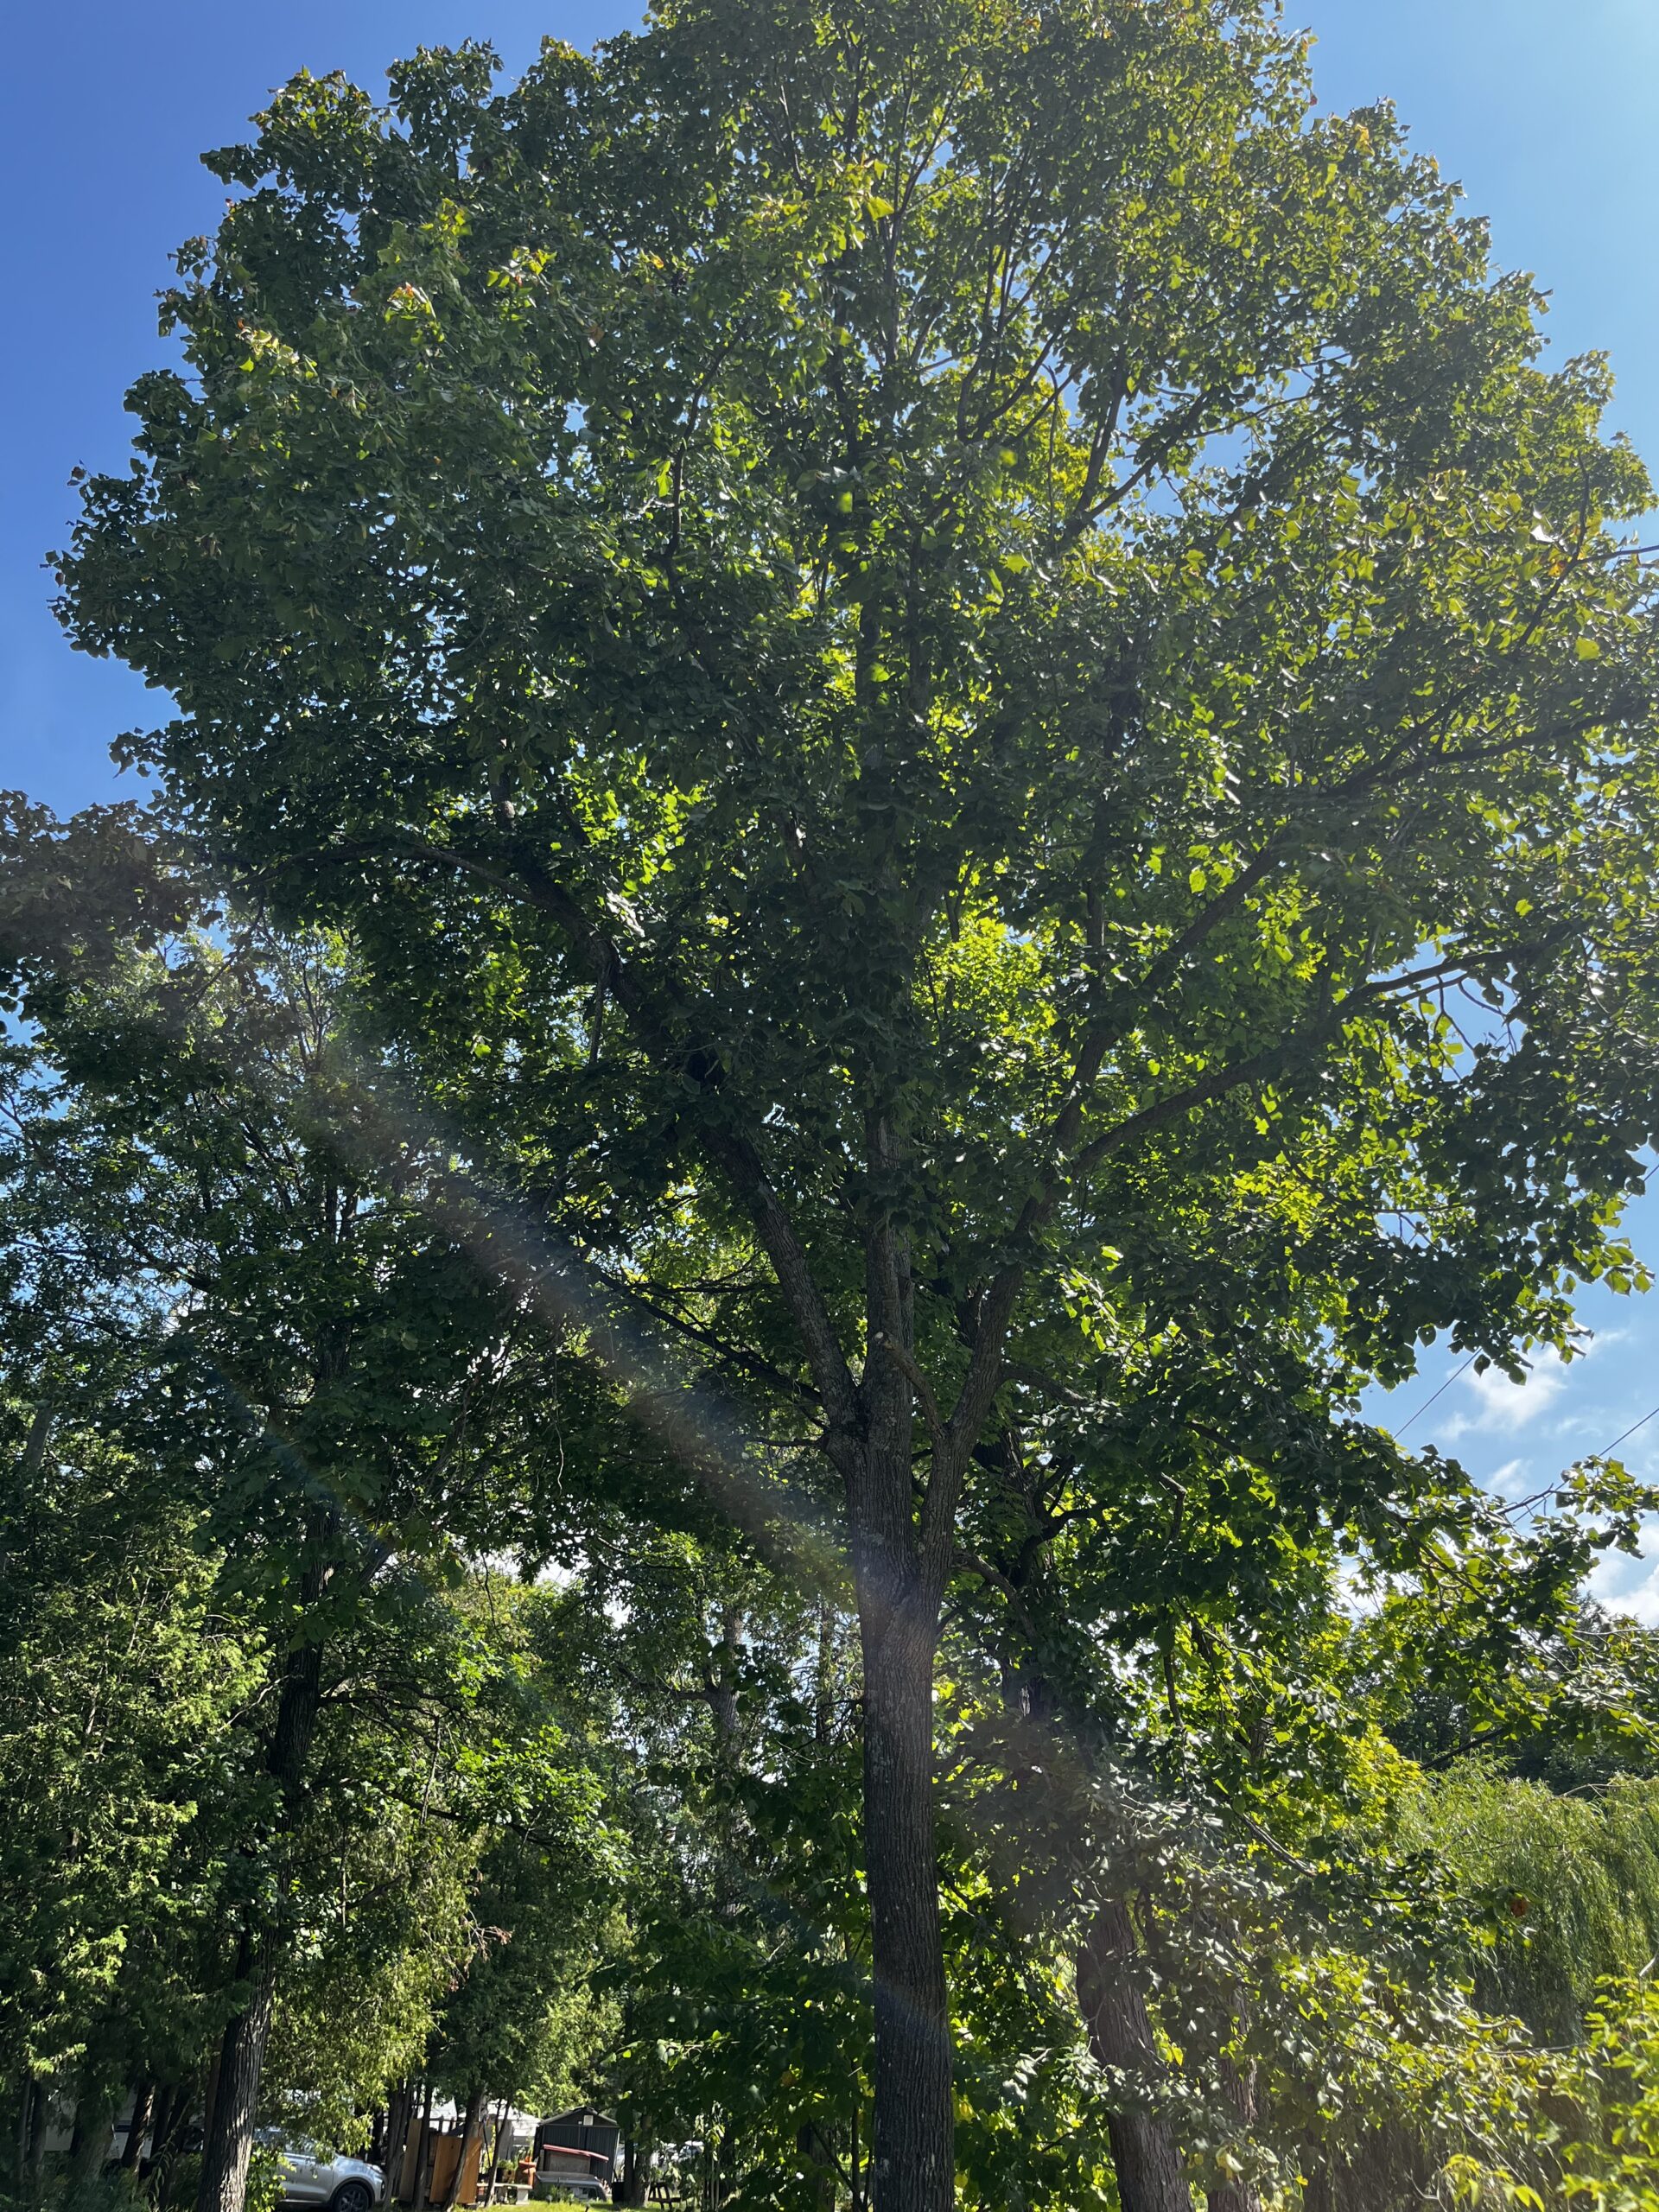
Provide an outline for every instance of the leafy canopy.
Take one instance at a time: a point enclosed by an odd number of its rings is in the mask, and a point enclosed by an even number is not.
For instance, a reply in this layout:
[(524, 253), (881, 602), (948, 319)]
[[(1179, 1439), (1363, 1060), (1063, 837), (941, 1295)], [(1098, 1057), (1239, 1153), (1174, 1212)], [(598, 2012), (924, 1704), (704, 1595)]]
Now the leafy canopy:
[(1400, 1376), (1434, 1329), (1511, 1364), (1530, 1335), (1561, 1340), (1574, 1278), (1632, 1268), (1611, 1225), (1650, 1128), (1654, 675), (1647, 574), (1609, 532), (1649, 497), (1635, 457), (1597, 431), (1608, 380), (1594, 360), (1543, 373), (1528, 285), (1490, 270), (1484, 233), (1386, 112), (1313, 116), (1301, 51), (1265, 9), (1178, 4), (822, 10), (717, 0), (583, 57), (560, 45), (499, 94), (485, 48), (423, 54), (395, 71), (389, 112), (342, 81), (297, 79), (216, 169), (244, 191), (168, 299), (189, 368), (140, 381), (133, 473), (90, 483), (62, 601), (78, 642), (134, 661), (178, 701), (177, 718), (131, 749), (162, 768), (170, 801), (290, 914), (348, 919), (432, 1091), (493, 1168), (687, 1334), (738, 1393), (830, 1442), (874, 1417), (851, 1371), (875, 1334), (869, 1255), (895, 1233), (913, 1356), (970, 1434), (1015, 1368), (1093, 1371), (1085, 1398), (1135, 1417), (1091, 1429), (1090, 1483), (1155, 1503), (1147, 1467), (1199, 1473), (1269, 1530), (1410, 1485), (1406, 1463), (1326, 1426), (1361, 1375)]

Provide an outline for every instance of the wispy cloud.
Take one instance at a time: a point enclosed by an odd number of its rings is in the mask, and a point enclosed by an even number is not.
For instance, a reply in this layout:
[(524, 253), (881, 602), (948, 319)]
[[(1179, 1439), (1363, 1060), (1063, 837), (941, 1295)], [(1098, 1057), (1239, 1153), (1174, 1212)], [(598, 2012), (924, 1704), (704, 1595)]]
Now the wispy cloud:
[(1474, 1402), (1470, 1410), (1456, 1412), (1444, 1426), (1442, 1435), (1448, 1444), (1466, 1433), (1515, 1433), (1532, 1424), (1544, 1414), (1566, 1387), (1565, 1365), (1555, 1354), (1541, 1354), (1522, 1383), (1514, 1383), (1496, 1366), (1478, 1374), (1471, 1370), (1463, 1380), (1460, 1390)]
[(1659, 1530), (1650, 1525), (1645, 1532), (1644, 1557), (1636, 1560), (1618, 1553), (1605, 1554), (1598, 1561), (1589, 1578), (1590, 1594), (1610, 1611), (1627, 1615), (1645, 1626), (1659, 1626), (1659, 1558), (1654, 1558), (1654, 1540)]
[(1526, 1496), (1532, 1486), (1531, 1463), (1527, 1459), (1517, 1457), (1504, 1462), (1486, 1478), (1485, 1486), (1498, 1496), (1506, 1499)]

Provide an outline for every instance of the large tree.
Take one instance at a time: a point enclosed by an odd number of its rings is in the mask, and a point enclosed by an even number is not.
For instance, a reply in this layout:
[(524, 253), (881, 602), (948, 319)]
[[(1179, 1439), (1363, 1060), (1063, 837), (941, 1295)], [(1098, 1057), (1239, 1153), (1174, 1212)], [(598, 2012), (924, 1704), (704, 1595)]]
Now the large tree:
[[(1263, 0), (951, 0), (922, 11), (842, 0), (693, 0), (588, 58), (559, 45), (499, 95), (485, 49), (423, 54), (394, 71), (389, 111), (340, 80), (298, 78), (214, 168), (239, 194), (167, 298), (186, 365), (140, 381), (134, 469), (93, 481), (62, 581), (70, 632), (172, 693), (174, 717), (130, 746), (242, 882), (291, 918), (344, 925), (476, 1165), (755, 1409), (728, 1495), (741, 1503), (758, 1453), (812, 1446), (836, 1481), (861, 1623), (864, 1824), (875, 1991), (874, 2190), (882, 2212), (939, 2212), (953, 2190), (951, 2064), (933, 1830), (933, 1656), (960, 1541), (1044, 1462), (1028, 1415), (1087, 1370), (1089, 1420), (1045, 1516), (1103, 1511), (1152, 1532), (1166, 1649), (1184, 1603), (1266, 1609), (1301, 1531), (1336, 1520), (1384, 1536), (1418, 1470), (1346, 1414), (1357, 1378), (1400, 1376), (1433, 1330), (1508, 1364), (1566, 1332), (1572, 1282), (1620, 1265), (1615, 1216), (1651, 1130), (1656, 672), (1648, 575), (1613, 532), (1649, 499), (1637, 461), (1598, 429), (1608, 379), (1593, 359), (1543, 372), (1530, 285), (1491, 270), (1484, 234), (1387, 112), (1312, 113), (1304, 54)], [(1173, 2206), (1185, 2185), (1154, 2144), (1138, 2201)], [(677, 1418), (706, 1471), (711, 1430), (690, 1397)], [(1208, 1502), (1196, 1554), (1181, 1510), (1196, 1483)]]

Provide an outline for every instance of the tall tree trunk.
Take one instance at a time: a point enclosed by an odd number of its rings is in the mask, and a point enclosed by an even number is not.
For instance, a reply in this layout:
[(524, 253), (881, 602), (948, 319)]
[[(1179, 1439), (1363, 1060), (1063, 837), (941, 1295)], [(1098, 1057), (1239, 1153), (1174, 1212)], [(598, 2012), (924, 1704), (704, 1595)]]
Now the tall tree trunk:
[(88, 2183), (100, 2175), (108, 2154), (116, 2107), (114, 2094), (107, 2087), (83, 2079), (77, 2099), (67, 2174), (72, 2186)]
[(876, 2212), (949, 2212), (955, 2198), (952, 2063), (938, 1901), (934, 1809), (932, 1677), (935, 1631), (930, 1607), (883, 1606), (864, 1632), (864, 1787), (867, 1879), (871, 1916), (875, 2031), (872, 2196)]
[(118, 2163), (119, 2171), (137, 2171), (142, 2143), (149, 2127), (156, 2094), (156, 2084), (147, 2077), (140, 2077), (134, 2086), (133, 2111)]
[(387, 2119), (386, 2177), (386, 2199), (388, 2205), (397, 2202), (404, 2180), (409, 2135), (414, 2115), (414, 2086), (406, 2081), (398, 2085), (390, 2099)]
[(433, 2163), (432, 2148), (431, 2110), (433, 2099), (433, 2085), (429, 2077), (425, 2081), (416, 2152), (416, 2163), (411, 2200), (414, 2212), (423, 2212), (428, 2202)]
[(835, 1615), (829, 1599), (822, 1599), (818, 1605), (814, 1705), (814, 1737), (816, 1744), (823, 1745), (829, 1741), (834, 1718), (835, 1659)]
[[(196, 2212), (243, 2212), (264, 2058), (274, 2007), (279, 1936), (270, 1926), (247, 1933), (238, 1979), (246, 1982), (248, 1993), (243, 2009), (227, 2021), (219, 2050), (216, 2090), (206, 2124)], [(300, 1797), (321, 1701), (322, 1646), (316, 1641), (302, 1643), (289, 1656), (266, 1766), (282, 1797), (275, 1847), (280, 1851)], [(321, 1572), (313, 1568), (303, 1578), (302, 1617), (321, 1594)]]
[(479, 2144), (481, 2119), (486, 2092), (480, 2085), (470, 2089), (464, 2110), (460, 2145), (454, 2174), (449, 2179), (442, 2202), (446, 2212), (458, 2203), (463, 2188), (469, 2161)]
[(270, 1955), (253, 1960), (248, 1979), (248, 1995), (241, 2009), (228, 2020), (219, 2051), (216, 2088), (203, 2146), (201, 2173), (196, 2202), (197, 2212), (243, 2212), (264, 2056), (274, 2007), (275, 1959)]
[(16, 2193), (20, 2200), (24, 2196), (31, 2165), (31, 2157), (35, 2126), (35, 2116), (40, 2091), (34, 2075), (25, 2072), (18, 2097), (14, 2166)]
[[(837, 1459), (845, 1477), (863, 1669), (863, 1808), (867, 1888), (871, 1918), (874, 2035), (870, 2196), (877, 2212), (950, 2212), (955, 2202), (953, 2063), (939, 1909), (934, 1797), (933, 1668), (964, 1461), (989, 1401), (970, 1406), (968, 1384), (948, 1427), (913, 1357), (913, 1291), (906, 1240), (887, 1214), (870, 1221), (865, 1239), (867, 1356), (858, 1397), (861, 1449)], [(874, 1109), (867, 1116), (868, 1163), (877, 1178), (898, 1172), (904, 1149), (888, 1115)], [(914, 1450), (918, 1396), (932, 1440), (931, 1463), (920, 1514), (917, 1515)], [(997, 1327), (990, 1327), (991, 1366), (976, 1351), (970, 1372), (994, 1385)]]
[(24, 2189), (28, 2196), (38, 2202), (41, 2193), (47, 2138), (53, 2122), (53, 2097), (50, 2082), (38, 2079), (34, 2084), (24, 2173)]
[[(1135, 1972), (1138, 1947), (1127, 1905), (1114, 1899), (1102, 1905), (1079, 1950), (1077, 1963), (1077, 1994), (1095, 2058), (1103, 2066), (1147, 2072), (1155, 2070), (1159, 2063), (1148, 2013)], [(1109, 2114), (1109, 2135), (1122, 2212), (1191, 2212), (1192, 2198), (1178, 2145), (1169, 2126), (1155, 2115), (1127, 2108)]]
[(739, 1718), (737, 1681), (739, 1657), (744, 1620), (742, 1608), (729, 1601), (722, 1607), (721, 1637), (712, 1656), (707, 1680), (707, 1696), (715, 1723), (718, 1756), (727, 1763), (736, 1754)]
[(504, 2132), (511, 2100), (504, 2096), (498, 2104), (490, 2136), (488, 2178), (483, 2192), (482, 2202), (486, 2205), (493, 2205), (496, 2197), (498, 2171), (501, 2162)]
[(624, 2169), (618, 2190), (613, 2192), (613, 2199), (619, 2205), (632, 2208), (643, 2207), (647, 2203), (653, 2145), (649, 2135), (628, 2139), (626, 2148)]
[(798, 2132), (797, 2147), (804, 2164), (812, 2202), (818, 2212), (835, 2212), (838, 2179), (835, 2161), (823, 2134), (817, 2126), (809, 2122)]
[(157, 2090), (153, 2109), (150, 2155), (141, 2169), (149, 2191), (158, 2202), (165, 2199), (181, 2133), (194, 2101), (194, 2086), (189, 2079)]
[[(1223, 2088), (1246, 2129), (1253, 2127), (1258, 2117), (1255, 2089), (1256, 2072), (1254, 2062), (1242, 2069), (1224, 2056), (1220, 2065)], [(1253, 2182), (1231, 2183), (1207, 2191), (1207, 2212), (1262, 2212), (1261, 2195)]]

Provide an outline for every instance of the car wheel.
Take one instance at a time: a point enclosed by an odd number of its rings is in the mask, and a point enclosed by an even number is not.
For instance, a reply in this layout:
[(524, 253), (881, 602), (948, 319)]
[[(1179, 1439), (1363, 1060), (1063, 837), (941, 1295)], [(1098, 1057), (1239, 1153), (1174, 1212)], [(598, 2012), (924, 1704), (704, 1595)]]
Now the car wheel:
[(373, 2192), (368, 2183), (359, 2180), (350, 2180), (342, 2184), (335, 2192), (331, 2201), (331, 2212), (370, 2212), (375, 2202)]

